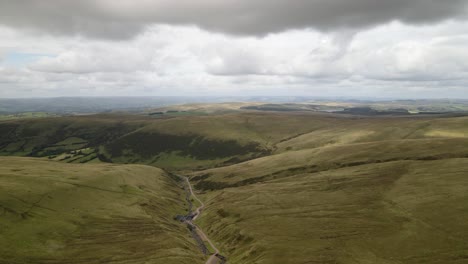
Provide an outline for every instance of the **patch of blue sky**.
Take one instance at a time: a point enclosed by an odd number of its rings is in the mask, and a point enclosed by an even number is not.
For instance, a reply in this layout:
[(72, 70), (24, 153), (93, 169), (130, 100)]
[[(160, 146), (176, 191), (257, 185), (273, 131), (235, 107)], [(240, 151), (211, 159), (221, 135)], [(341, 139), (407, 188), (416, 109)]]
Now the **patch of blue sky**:
[(1, 65), (20, 68), (32, 63), (44, 57), (53, 57), (53, 55), (47, 54), (21, 53), (23, 52), (9, 52), (3, 56), (3, 58), (4, 59), (0, 60), (0, 65)]

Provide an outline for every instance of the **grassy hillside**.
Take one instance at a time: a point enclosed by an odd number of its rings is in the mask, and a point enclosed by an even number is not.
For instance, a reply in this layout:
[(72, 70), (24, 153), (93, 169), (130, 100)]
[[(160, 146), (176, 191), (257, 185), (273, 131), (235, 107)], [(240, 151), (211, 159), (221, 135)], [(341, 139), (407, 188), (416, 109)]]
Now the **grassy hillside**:
[[(21, 120), (6, 121), (0, 122), (0, 131), (2, 135), (0, 139), (0, 155), (17, 155), (40, 156), (49, 156), (59, 154), (71, 150), (78, 150), (84, 146), (95, 147), (115, 139), (140, 127), (144, 124), (144, 119), (138, 119), (138, 116), (127, 116), (107, 115), (98, 115), (94, 116), (87, 116), (65, 117)], [(72, 145), (75, 143), (82, 143), (75, 146)]]
[(468, 139), (418, 139), (416, 140), (398, 140), (340, 145), (303, 150), (286, 152), (226, 167), (206, 170), (194, 173), (195, 179), (199, 181), (196, 186), (201, 189), (220, 189), (218, 188), (240, 186), (277, 178), (286, 177), (299, 173), (312, 172), (318, 172), (342, 168), (404, 160), (418, 161), (447, 159), (452, 158), (468, 158)]
[(468, 259), (468, 202), (468, 179), (466, 175), (468, 168), (468, 159), (450, 159), (437, 161), (400, 161), (343, 168), (314, 173), (301, 173), (279, 179), (206, 193), (204, 199), (210, 201), (201, 224), (221, 247), (224, 254), (230, 257), (230, 263), (384, 263), (388, 264), (413, 263), (466, 263)]
[(328, 122), (322, 125), (317, 129), (281, 143), (277, 145), (278, 152), (289, 150), (307, 149), (325, 146), (355, 143), (396, 140), (419, 139), (450, 138), (468, 138), (468, 117), (434, 117), (430, 116), (422, 117), (354, 117), (353, 116), (346, 118), (341, 118), (334, 122)]
[(190, 173), (197, 189), (204, 191), (203, 199), (208, 200), (207, 210), (201, 224), (220, 245), (224, 254), (230, 257), (230, 263), (417, 263), (465, 263), (468, 259), (468, 226), (464, 220), (468, 215), (468, 179), (466, 175), (468, 164), (467, 118), (398, 117), (368, 118), (310, 116), (309, 122), (316, 124), (316, 128), (307, 133), (281, 141), (275, 145), (276, 154), (233, 165)]
[(21, 112), (23, 113), (9, 114), (0, 114), (0, 120), (10, 120), (15, 119), (34, 118), (38, 118), (51, 117), (56, 116), (56, 115), (44, 112)]
[(298, 136), (284, 139), (273, 145), (274, 155), (268, 156), (229, 166), (201, 171), (193, 174), (197, 182), (197, 187), (203, 189), (216, 189), (232, 186), (239, 186), (304, 172), (315, 172), (374, 163), (381, 163), (402, 160), (435, 160), (453, 158), (468, 158), (468, 117), (440, 118), (409, 118), (405, 117), (397, 118), (392, 117), (384, 118), (362, 118), (308, 115), (310, 125), (303, 125), (303, 129), (310, 129), (308, 133), (298, 133)]
[[(188, 106), (163, 109), (165, 114), (146, 113), (138, 115), (117, 114), (0, 121), (0, 154), (43, 157), (42, 161), (26, 159), (3, 158), (0, 193), (5, 219), (1, 226), (12, 225), (20, 220), (17, 231), (3, 231), (14, 243), (3, 242), (4, 253), (27, 257), (15, 261), (39, 260), (46, 263), (57, 263), (78, 256), (84, 262), (97, 256), (114, 256), (117, 263), (159, 263), (158, 256), (165, 256), (177, 263), (203, 263), (185, 229), (168, 219), (183, 209), (181, 191), (160, 170), (143, 166), (111, 165), (103, 162), (149, 164), (189, 176), (206, 205), (202, 216), (196, 220), (232, 264), (257, 263), (340, 263), (344, 264), (367, 263), (399, 264), (404, 263), (459, 264), (468, 262), (468, 177), (468, 117), (433, 115), (371, 116), (294, 111), (261, 111), (237, 110), (242, 104)], [(53, 232), (51, 226), (58, 227), (63, 231)], [(158, 223), (154, 228), (150, 221)], [(89, 163), (84, 165), (66, 163)]]
[(255, 104), (243, 106), (244, 109), (253, 109), (263, 111), (314, 111), (350, 113), (367, 116), (390, 115), (400, 115), (436, 113), (467, 113), (468, 109), (468, 100), (458, 100), (442, 99), (440, 100), (406, 100), (384, 101), (350, 100), (335, 101), (319, 100), (305, 100), (301, 102), (287, 103), (279, 103)]
[(113, 114), (21, 120), (0, 121), (0, 155), (8, 155), (44, 157), (71, 163), (85, 163), (98, 160), (107, 162), (148, 164), (169, 169), (198, 169), (231, 164), (269, 154), (270, 152), (280, 153), (284, 151), (306, 149), (330, 145), (393, 139), (447, 137), (465, 137), (467, 128), (461, 125), (466, 118), (453, 118), (454, 122), (446, 121), (451, 118), (440, 119), (431, 117), (380, 118), (347, 116), (318, 113), (271, 113), (242, 111), (235, 113), (187, 116), (159, 117), (143, 115)]
[(241, 141), (231, 138), (214, 138), (204, 133), (201, 129), (186, 130), (183, 126), (176, 130), (169, 130), (159, 129), (168, 121), (176, 126), (180, 119), (185, 122), (183, 117), (179, 118), (163, 119), (139, 115), (115, 115), (102, 115), (67, 117), (6, 121), (0, 122), (0, 155), (7, 156), (21, 156), (44, 157), (71, 163), (86, 163), (92, 161), (99, 160), (107, 162), (152, 164), (156, 166), (161, 165), (168, 168), (190, 167), (223, 163), (235, 157), (243, 159), (262, 154), (265, 150), (258, 142), (250, 140)]
[(266, 155), (275, 149), (277, 143), (335, 122), (340, 122), (346, 118), (332, 118), (318, 114), (313, 115), (300, 113), (282, 114), (244, 112), (216, 115), (186, 116), (163, 118), (139, 115), (99, 115), (6, 121), (0, 122), (0, 131), (3, 135), (0, 139), (0, 155), (8, 156), (12, 155), (23, 156), (44, 157), (74, 163), (85, 163), (97, 159), (107, 162), (149, 164), (170, 169), (185, 169), (202, 168), (225, 165)]
[(19, 263), (201, 263), (203, 258), (185, 228), (173, 220), (173, 216), (184, 211), (183, 194), (176, 184), (159, 169), (152, 167), (137, 165), (90, 164), (84, 165), (63, 163), (27, 158), (2, 157), (0, 163), (0, 263), (10, 264)]

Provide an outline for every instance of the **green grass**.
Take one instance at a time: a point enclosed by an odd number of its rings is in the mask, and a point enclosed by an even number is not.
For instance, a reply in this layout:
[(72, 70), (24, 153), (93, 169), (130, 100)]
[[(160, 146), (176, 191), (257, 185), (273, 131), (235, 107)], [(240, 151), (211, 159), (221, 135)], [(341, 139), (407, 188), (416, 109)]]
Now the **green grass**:
[(57, 115), (43, 112), (23, 112), (25, 113), (11, 114), (0, 114), (0, 121), (3, 120), (25, 119), (32, 118), (41, 118), (55, 116)]
[(158, 262), (158, 259), (164, 259), (164, 263), (188, 263), (201, 262), (202, 257), (193, 241), (189, 237), (185, 228), (172, 219), (174, 215), (184, 211), (183, 193), (159, 168), (137, 165), (112, 165), (106, 164), (76, 165), (25, 158), (0, 158), (0, 227), (0, 263), (55, 263), (74, 262), (98, 263), (114, 261), (121, 263), (129, 263)]
[(88, 142), (80, 138), (76, 137), (71, 137), (64, 140), (63, 140), (43, 149), (44, 152), (51, 151), (55, 151), (59, 150), (62, 152), (76, 150), (80, 149), (84, 147), (88, 144)]
[[(263, 143), (245, 136), (251, 130), (238, 123), (238, 117), (227, 117), (227, 122), (231, 118), (235, 123), (231, 125), (233, 137), (218, 131), (217, 135), (205, 132), (221, 128), (226, 124), (226, 120), (217, 116), (211, 121), (203, 116), (189, 117), (180, 117), (168, 119), (158, 119), (137, 115), (96, 115), (92, 116), (49, 118), (37, 120), (17, 120), (0, 122), (0, 132), (4, 135), (0, 140), (0, 155), (8, 156), (12, 155), (41, 157), (58, 156), (85, 148), (90, 148), (98, 150), (96, 154), (103, 161), (111, 161), (121, 163), (131, 163), (150, 164), (175, 169), (195, 168), (206, 165), (220, 165), (224, 162), (233, 158), (243, 159), (253, 156), (257, 156), (268, 150)], [(161, 162), (157, 162), (157, 158), (161, 158)]]
[[(165, 168), (190, 177), (207, 206), (198, 223), (232, 264), (257, 263), (340, 263), (345, 264), (366, 263), (400, 264), (404, 263), (457, 264), (466, 263), (468, 259), (468, 177), (468, 117), (416, 116), (360, 116), (297, 112), (239, 111), (241, 104), (224, 105), (184, 106), (175, 109), (191, 114), (159, 118), (141, 115), (105, 115), (0, 121), (0, 155), (42, 155), (44, 160), (2, 158), (0, 173), (0, 204), (6, 207), (0, 227), (11, 226), (15, 229), (0, 228), (0, 237), (9, 236), (9, 240), (0, 245), (4, 259), (8, 257), (18, 262), (52, 259), (51, 264), (78, 257), (85, 262), (97, 258), (104, 262), (122, 259), (124, 255), (136, 263), (203, 263), (203, 259), (183, 226), (172, 222), (171, 216), (185, 211), (183, 191), (157, 168), (133, 165), (112, 165), (100, 162), (98, 156), (105, 161), (145, 164)], [(46, 161), (43, 151), (58, 145), (65, 146), (64, 152), (50, 158), (61, 162)], [(45, 194), (52, 196), (38, 204), (56, 211), (33, 206), (34, 215), (22, 214)], [(12, 192), (27, 203), (10, 196)], [(90, 164), (65, 164), (69, 162)]]
[(466, 263), (468, 256), (468, 225), (465, 220), (468, 215), (468, 177), (468, 149), (466, 117), (452, 118), (363, 118), (357, 119), (329, 118), (319, 117), (309, 118), (317, 126), (313, 131), (275, 143), (276, 154), (233, 165), (190, 173), (197, 188), (206, 191), (202, 198), (207, 201), (207, 209), (199, 224), (220, 244), (220, 248), (232, 263), (384, 263), (389, 264), (412, 263)]
[(162, 153), (155, 158), (154, 162), (149, 163), (157, 167), (161, 167), (169, 169), (176, 169), (178, 170), (183, 169), (200, 168), (204, 168), (211, 167), (222, 162), (226, 160), (226, 158), (222, 159), (215, 159), (211, 160), (205, 159), (202, 160), (177, 154), (178, 153), (169, 153)]
[(169, 112), (164, 114), (164, 115), (169, 116), (195, 116), (206, 115), (207, 113), (195, 111), (183, 111), (181, 112)]
[(220, 248), (229, 258), (230, 263), (397, 263), (465, 263), (468, 256), (468, 224), (465, 220), (468, 216), (468, 179), (465, 174), (468, 169), (468, 159), (450, 159), (438, 161), (399, 161), (382, 164), (372, 164), (313, 173), (306, 173), (249, 185), (206, 193), (202, 198), (209, 201), (200, 225), (219, 243)]
[(468, 157), (468, 151), (466, 147), (468, 144), (468, 139), (455, 139), (451, 138), (447, 139), (436, 139), (395, 140), (389, 141), (359, 143), (331, 146), (327, 146), (319, 148), (285, 152), (229, 166), (201, 171), (193, 174), (196, 177), (201, 177), (205, 178), (196, 185), (200, 188), (203, 188), (203, 182), (215, 182), (232, 185), (242, 185), (243, 181), (249, 180), (256, 182), (293, 175), (297, 173), (325, 171), (345, 167), (351, 167), (369, 164), (376, 164), (402, 160), (437, 160), (453, 158), (463, 158)]

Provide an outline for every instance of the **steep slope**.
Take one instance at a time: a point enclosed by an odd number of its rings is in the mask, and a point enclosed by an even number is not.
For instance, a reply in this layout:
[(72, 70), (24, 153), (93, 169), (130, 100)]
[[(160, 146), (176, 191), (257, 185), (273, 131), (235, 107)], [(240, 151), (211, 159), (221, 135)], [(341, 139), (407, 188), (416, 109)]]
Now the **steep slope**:
[(206, 204), (206, 210), (200, 224), (220, 247), (221, 252), (229, 258), (230, 263), (380, 263), (389, 264), (412, 263), (465, 263), (468, 259), (468, 225), (465, 220), (468, 216), (468, 159), (467, 118), (392, 118), (359, 118), (350, 123), (345, 120), (281, 142), (277, 146), (276, 154), (229, 166), (188, 173)]
[[(0, 132), (5, 132), (0, 142), (1, 155), (22, 155), (43, 156), (62, 161), (5, 160), (3, 168), (9, 169), (0, 179), (3, 214), (8, 216), (0, 226), (18, 226), (12, 231), (3, 231), (14, 243), (3, 242), (5, 261), (15, 251), (16, 263), (31, 261), (57, 264), (75, 258), (83, 262), (104, 256), (114, 256), (101, 261), (121, 263), (159, 263), (159, 256), (182, 263), (204, 263), (184, 228), (169, 220), (173, 215), (183, 212), (181, 192), (165, 177), (155, 177), (156, 182), (147, 181), (147, 172), (157, 170), (142, 166), (91, 164), (81, 167), (63, 162), (89, 162), (89, 156), (75, 158), (73, 155), (96, 155), (96, 160), (119, 163), (144, 163), (172, 170), (177, 174), (189, 176), (197, 194), (206, 205), (196, 222), (232, 264), (257, 263), (379, 263), (390, 264), (413, 263), (465, 263), (468, 259), (467, 230), (468, 194), (468, 117), (432, 116), (377, 117), (295, 112), (249, 112), (164, 117), (104, 115), (0, 122)], [(61, 210), (62, 202), (67, 209), (77, 207), (80, 217), (67, 218), (68, 214), (52, 215)], [(25, 244), (23, 238), (34, 233), (35, 240)], [(15, 198), (8, 194), (10, 189), (22, 195)], [(55, 234), (48, 223), (63, 230)], [(158, 224), (155, 228), (147, 222), (148, 217)], [(43, 193), (53, 193), (48, 201)], [(57, 181), (57, 177), (65, 178), (67, 183)], [(163, 237), (165, 242), (161, 243), (156, 238)], [(73, 156), (64, 160), (61, 155)], [(35, 213), (29, 216), (30, 206)]]
[[(0, 155), (7, 156), (15, 155), (20, 156), (47, 157), (51, 159), (74, 163), (85, 163), (97, 160), (108, 162), (149, 164), (161, 167), (174, 169), (181, 168), (192, 168), (202, 166), (208, 167), (257, 157), (270, 151), (262, 142), (255, 138), (246, 137), (245, 131), (250, 130), (237, 123), (227, 129), (232, 129), (232, 136), (220, 134), (205, 133), (211, 129), (214, 130), (225, 125), (224, 118), (213, 118), (211, 125), (202, 123), (207, 121), (201, 116), (190, 118), (185, 117), (163, 118), (152, 118), (147, 116), (114, 114), (109, 115), (82, 116), (6, 121), (0, 122)], [(191, 125), (193, 121), (200, 120), (200, 125)], [(232, 119), (228, 116), (226, 120)]]
[(4, 121), (0, 122), (0, 156), (22, 156), (45, 157), (71, 163), (85, 163), (98, 160), (107, 162), (148, 164), (169, 169), (198, 169), (231, 164), (269, 154), (274, 150), (277, 143), (314, 130), (322, 126), (329, 126), (335, 123), (352, 121), (345, 118), (331, 118), (321, 114), (313, 115), (300, 113), (282, 114), (241, 112), (243, 113), (155, 118), (150, 116), (122, 114), (97, 115)]
[(388, 163), (386, 162), (409, 160), (415, 161), (426, 160), (440, 160), (454, 158), (468, 158), (468, 139), (462, 138), (436, 138), (434, 139), (391, 140), (328, 146), (317, 148), (285, 152), (225, 167), (210, 169), (192, 173), (193, 180), (198, 181), (195, 186), (200, 189), (207, 190), (241, 186), (283, 177), (287, 177), (301, 173), (308, 173), (321, 172), (346, 167), (351, 167), (369, 164)]
[(431, 161), (396, 161), (342, 168), (313, 173), (299, 173), (278, 179), (273, 179), (258, 183), (206, 192), (202, 197), (206, 201), (206, 210), (200, 224), (220, 248), (221, 252), (229, 257), (230, 263), (350, 263), (466, 263), (468, 256), (468, 225), (465, 220), (468, 216), (468, 158)]
[[(297, 150), (354, 143), (395, 140), (412, 139), (456, 138), (468, 138), (468, 117), (442, 117), (434, 116), (412, 117), (355, 117), (351, 116), (345, 119), (342, 118), (335, 121), (327, 122), (317, 129), (282, 142), (276, 145), (278, 153), (291, 150)], [(311, 118), (309, 122), (317, 119)], [(329, 119), (334, 120), (333, 116)]]
[(17, 263), (194, 263), (203, 261), (203, 257), (183, 226), (173, 220), (174, 215), (186, 210), (183, 200), (183, 192), (164, 172), (157, 168), (138, 165), (89, 164), (85, 165), (63, 163), (27, 158), (2, 157), (0, 161), (0, 263), (10, 264)]

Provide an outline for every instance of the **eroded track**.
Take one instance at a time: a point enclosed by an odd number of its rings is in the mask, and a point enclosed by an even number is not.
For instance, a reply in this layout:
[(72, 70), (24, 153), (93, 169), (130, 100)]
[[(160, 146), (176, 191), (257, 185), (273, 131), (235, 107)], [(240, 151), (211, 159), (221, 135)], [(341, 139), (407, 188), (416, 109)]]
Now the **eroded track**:
[[(187, 177), (183, 177), (185, 181), (185, 186), (184, 188), (187, 194), (186, 199), (188, 203), (188, 215), (179, 215), (175, 218), (180, 221), (186, 224), (188, 228), (191, 232), (193, 237), (196, 241), (201, 250), (205, 255), (209, 255), (209, 257), (205, 264), (215, 264), (219, 263), (222, 264), (227, 263), (226, 257), (222, 256), (217, 248), (207, 235), (203, 231), (200, 227), (195, 224), (194, 222), (201, 214), (205, 207), (205, 204), (197, 197), (189, 180)], [(194, 211), (192, 201), (190, 197), (197, 201), (200, 205)], [(210, 252), (206, 244), (207, 242), (211, 248), (215, 252)]]

